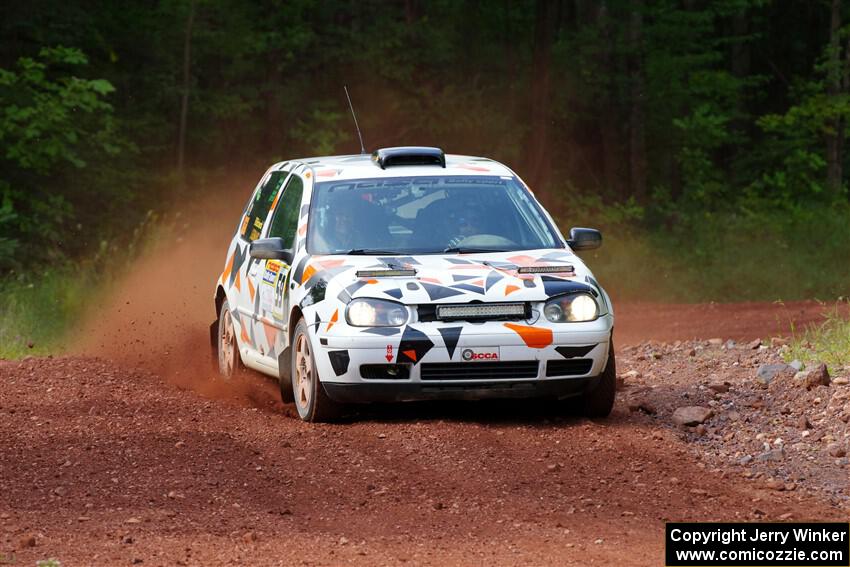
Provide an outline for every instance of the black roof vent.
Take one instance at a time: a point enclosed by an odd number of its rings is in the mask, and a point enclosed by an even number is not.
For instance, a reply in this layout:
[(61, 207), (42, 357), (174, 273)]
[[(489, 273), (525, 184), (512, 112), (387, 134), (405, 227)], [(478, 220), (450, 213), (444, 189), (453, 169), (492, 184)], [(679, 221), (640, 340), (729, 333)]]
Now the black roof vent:
[(383, 169), (396, 166), (436, 165), (445, 168), (446, 166), (445, 154), (441, 149), (432, 147), (425, 147), (412, 146), (408, 147), (396, 147), (379, 149), (373, 152), (372, 157), (372, 161), (377, 165)]

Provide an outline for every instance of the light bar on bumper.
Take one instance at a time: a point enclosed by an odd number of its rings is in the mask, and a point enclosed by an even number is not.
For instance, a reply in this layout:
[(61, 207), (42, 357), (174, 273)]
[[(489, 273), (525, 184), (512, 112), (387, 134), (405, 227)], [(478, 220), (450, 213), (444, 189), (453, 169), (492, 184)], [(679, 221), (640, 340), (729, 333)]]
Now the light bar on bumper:
[(574, 267), (571, 265), (559, 265), (555, 266), (524, 266), (518, 268), (517, 272), (523, 274), (538, 274), (561, 273), (574, 274)]
[(506, 318), (511, 319), (523, 319), (528, 317), (528, 306), (524, 303), (482, 303), (480, 304), (466, 304), (438, 305), (436, 308), (436, 319), (441, 320), (489, 320)]
[(356, 276), (363, 278), (386, 277), (411, 277), (416, 275), (416, 271), (412, 269), (376, 269), (372, 270), (360, 270), (356, 272)]

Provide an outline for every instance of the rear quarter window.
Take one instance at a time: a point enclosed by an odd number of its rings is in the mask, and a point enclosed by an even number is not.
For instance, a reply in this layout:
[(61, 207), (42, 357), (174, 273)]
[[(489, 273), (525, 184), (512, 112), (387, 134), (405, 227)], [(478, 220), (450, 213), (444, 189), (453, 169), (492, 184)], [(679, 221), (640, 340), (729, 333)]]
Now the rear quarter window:
[(271, 173), (265, 183), (259, 188), (248, 206), (240, 227), (239, 233), (241, 237), (249, 241), (253, 241), (259, 237), (269, 212), (289, 173), (284, 171), (276, 171)]

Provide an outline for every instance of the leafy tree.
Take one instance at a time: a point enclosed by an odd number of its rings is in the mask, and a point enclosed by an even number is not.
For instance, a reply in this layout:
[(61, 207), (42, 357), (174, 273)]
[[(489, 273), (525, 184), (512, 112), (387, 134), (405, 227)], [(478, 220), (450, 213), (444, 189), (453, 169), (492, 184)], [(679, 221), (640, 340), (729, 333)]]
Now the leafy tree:
[(36, 58), (20, 57), (14, 70), (0, 69), (0, 142), (4, 149), (1, 157), (4, 175), (0, 183), (0, 266), (14, 266), (24, 256), (34, 260), (54, 255), (66, 239), (62, 230), (73, 217), (74, 207), (63, 187), (70, 177), (69, 170), (79, 170), (87, 167), (89, 160), (117, 154), (118, 150), (111, 106), (104, 98), (115, 89), (105, 79), (84, 79), (70, 73), (72, 69), (86, 66), (88, 60), (79, 49), (62, 47), (42, 48)]

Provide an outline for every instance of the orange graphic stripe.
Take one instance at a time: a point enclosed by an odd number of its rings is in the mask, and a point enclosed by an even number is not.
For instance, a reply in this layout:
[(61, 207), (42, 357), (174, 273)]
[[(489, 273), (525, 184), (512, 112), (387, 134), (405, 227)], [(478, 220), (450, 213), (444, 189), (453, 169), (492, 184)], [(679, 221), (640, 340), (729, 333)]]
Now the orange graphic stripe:
[(303, 284), (307, 281), (316, 273), (316, 269), (311, 265), (308, 265), (306, 269), (304, 271), (302, 275), (301, 284)]
[(269, 350), (273, 349), (276, 341), (277, 335), (277, 329), (273, 326), (263, 321), (262, 323), (263, 327), (266, 337), (267, 343)]
[(230, 257), (221, 276), (221, 282), (224, 283), (229, 277), (232, 270), (233, 265), (235, 257), (235, 249), (233, 253)]
[(253, 304), (255, 293), (255, 289), (250, 278), (247, 281), (250, 298), (250, 299)]
[(337, 308), (333, 314), (329, 323), (327, 327), (326, 332), (329, 332), (330, 330), (338, 320), (339, 311)]
[(244, 343), (252, 347), (253, 345), (247, 332), (246, 326), (240, 320), (240, 331), (241, 337)]
[(505, 327), (512, 330), (518, 334), (529, 348), (543, 348), (553, 343), (553, 334), (550, 329), (535, 327), (520, 325), (509, 323), (504, 323)]

